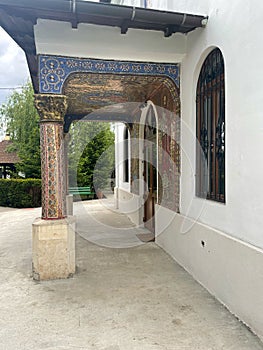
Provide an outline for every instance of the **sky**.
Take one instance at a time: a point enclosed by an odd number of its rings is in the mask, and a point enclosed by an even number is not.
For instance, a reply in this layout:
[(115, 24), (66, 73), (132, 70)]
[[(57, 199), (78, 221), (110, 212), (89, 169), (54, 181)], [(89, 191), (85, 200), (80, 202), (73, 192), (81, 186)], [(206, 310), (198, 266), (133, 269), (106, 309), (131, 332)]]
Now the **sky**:
[(22, 86), (29, 78), (29, 72), (24, 52), (10, 37), (0, 26), (0, 104), (5, 103), (6, 98), (13, 90), (2, 90), (2, 88)]
[[(19, 87), (28, 81), (27, 80), (31, 78), (30, 77), (24, 52), (10, 37), (0, 26), (0, 105), (5, 102), (8, 97), (14, 90), (4, 88), (10, 88)], [(5, 133), (4, 129), (0, 127), (0, 142), (3, 138)]]

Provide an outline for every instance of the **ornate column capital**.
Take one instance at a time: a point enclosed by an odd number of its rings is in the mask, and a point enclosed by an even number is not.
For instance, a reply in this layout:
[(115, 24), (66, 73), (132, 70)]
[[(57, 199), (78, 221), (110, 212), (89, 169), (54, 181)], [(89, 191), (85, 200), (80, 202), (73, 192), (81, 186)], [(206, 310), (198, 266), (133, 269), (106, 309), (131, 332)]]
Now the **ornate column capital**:
[(64, 122), (64, 117), (66, 113), (67, 109), (67, 98), (65, 95), (43, 94), (35, 94), (35, 106), (37, 110), (40, 117), (40, 122)]

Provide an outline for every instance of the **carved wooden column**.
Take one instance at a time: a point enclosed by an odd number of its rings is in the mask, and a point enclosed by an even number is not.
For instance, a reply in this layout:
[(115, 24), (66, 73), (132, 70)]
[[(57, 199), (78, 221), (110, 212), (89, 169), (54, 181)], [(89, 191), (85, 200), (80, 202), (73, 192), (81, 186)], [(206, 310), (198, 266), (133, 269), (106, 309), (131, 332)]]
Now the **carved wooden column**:
[(64, 169), (65, 158), (64, 151), (64, 141), (63, 128), (64, 118), (67, 108), (66, 96), (60, 95), (51, 95), (43, 94), (41, 95), (35, 95), (35, 105), (40, 116), (40, 133), (41, 155), (42, 188), (42, 219), (46, 220), (53, 219), (63, 219), (66, 215), (66, 175)]

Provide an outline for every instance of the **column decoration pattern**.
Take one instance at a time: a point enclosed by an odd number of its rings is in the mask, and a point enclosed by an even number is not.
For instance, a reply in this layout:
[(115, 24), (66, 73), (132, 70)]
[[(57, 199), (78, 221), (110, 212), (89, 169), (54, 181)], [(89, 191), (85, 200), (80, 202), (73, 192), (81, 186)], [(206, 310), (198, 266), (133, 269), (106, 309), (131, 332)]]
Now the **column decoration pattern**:
[(35, 95), (35, 106), (37, 109), (40, 116), (40, 134), (41, 156), (42, 188), (42, 219), (46, 220), (63, 219), (66, 215), (66, 195), (64, 165), (65, 160), (64, 145), (64, 139), (63, 128), (64, 118), (67, 108), (67, 104), (66, 97), (62, 95)]

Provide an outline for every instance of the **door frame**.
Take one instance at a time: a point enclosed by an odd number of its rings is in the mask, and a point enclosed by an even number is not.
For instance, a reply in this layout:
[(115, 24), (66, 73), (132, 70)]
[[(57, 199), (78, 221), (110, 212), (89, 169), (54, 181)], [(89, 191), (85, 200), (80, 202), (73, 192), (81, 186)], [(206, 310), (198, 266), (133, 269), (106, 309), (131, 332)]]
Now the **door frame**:
[[(157, 186), (156, 195), (156, 203), (158, 203), (159, 197), (158, 169), (159, 167), (159, 154), (158, 150), (159, 138), (158, 115), (156, 107), (152, 101), (148, 100), (141, 112), (140, 124), (139, 131), (139, 140), (140, 163), (139, 167), (140, 179), (143, 179), (140, 182), (140, 191), (142, 214), (143, 219), (145, 215), (145, 206), (146, 204), (144, 194), (145, 196), (145, 183), (144, 179), (145, 155), (145, 139), (144, 134), (147, 116), (151, 107), (154, 114), (156, 125), (156, 182)], [(154, 221), (154, 227), (155, 225), (155, 207), (154, 212), (152, 217)]]

